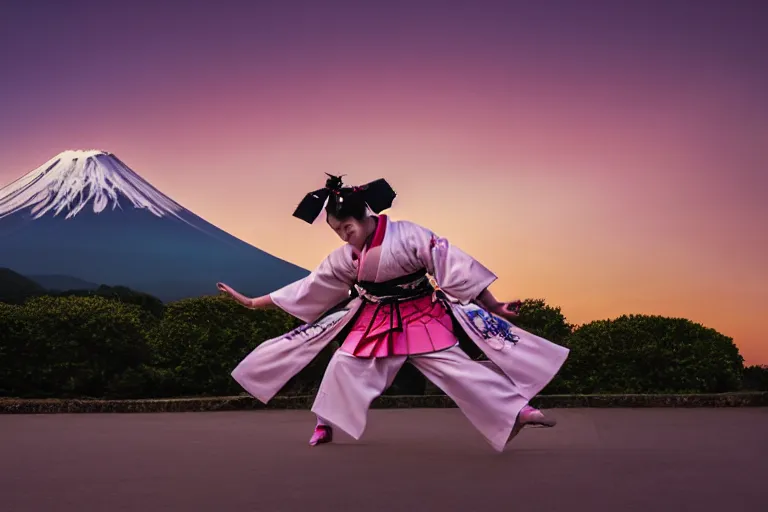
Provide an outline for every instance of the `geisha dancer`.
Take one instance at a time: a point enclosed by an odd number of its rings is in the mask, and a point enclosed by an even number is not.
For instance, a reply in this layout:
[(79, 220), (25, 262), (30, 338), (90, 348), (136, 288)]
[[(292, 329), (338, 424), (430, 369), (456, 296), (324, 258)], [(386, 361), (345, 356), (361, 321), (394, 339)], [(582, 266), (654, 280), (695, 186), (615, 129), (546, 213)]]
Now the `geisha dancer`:
[[(509, 441), (526, 425), (554, 426), (554, 420), (527, 404), (557, 375), (570, 350), (525, 331), (512, 324), (519, 303), (501, 303), (487, 289), (498, 277), (476, 260), (430, 230), (409, 221), (394, 221), (379, 213), (390, 206), (396, 194), (383, 178), (361, 187), (343, 187), (340, 177), (330, 176), (325, 188), (307, 194), (293, 215), (311, 224), (325, 207), (328, 226), (346, 243), (328, 255), (310, 275), (260, 298), (247, 298), (221, 282), (218, 287), (249, 308), (278, 307), (306, 323), (293, 331), (260, 344), (231, 372), (234, 379), (252, 396), (266, 404), (331, 341), (339, 336), (341, 344), (327, 367), (311, 411), (319, 418), (310, 445), (331, 441), (333, 427), (337, 427), (358, 441), (365, 431), (370, 404), (390, 386), (400, 368), (408, 361), (455, 402), (462, 412), (495, 450), (502, 452)], [(491, 365), (472, 359), (458, 346), (458, 328), (486, 355)]]

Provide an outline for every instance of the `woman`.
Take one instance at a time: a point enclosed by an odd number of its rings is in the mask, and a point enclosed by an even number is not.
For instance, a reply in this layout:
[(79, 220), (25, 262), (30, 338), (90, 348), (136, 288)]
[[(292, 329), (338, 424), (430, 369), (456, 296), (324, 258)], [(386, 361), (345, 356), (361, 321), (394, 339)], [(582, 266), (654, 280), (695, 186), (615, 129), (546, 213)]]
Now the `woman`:
[[(248, 299), (221, 282), (218, 287), (249, 308), (278, 307), (307, 323), (285, 335), (262, 343), (238, 365), (232, 374), (245, 390), (265, 404), (336, 336), (345, 332), (341, 346), (329, 363), (312, 409), (319, 419), (311, 444), (331, 441), (333, 424), (357, 440), (364, 434), (370, 403), (388, 388), (405, 361), (410, 363), (455, 401), (463, 413), (499, 453), (525, 424), (553, 426), (555, 422), (527, 403), (552, 380), (568, 356), (568, 349), (526, 332), (511, 324), (519, 304), (499, 302), (488, 289), (497, 277), (470, 256), (425, 228), (409, 221), (393, 221), (378, 213), (390, 206), (396, 194), (383, 179), (361, 187), (343, 187), (339, 177), (330, 177), (325, 188), (308, 194), (293, 214), (311, 224), (326, 203), (327, 224), (346, 243), (331, 253), (309, 276), (264, 296)], [(462, 329), (493, 364), (485, 364), (471, 359), (459, 348), (456, 329)], [(438, 287), (430, 285), (430, 275)]]

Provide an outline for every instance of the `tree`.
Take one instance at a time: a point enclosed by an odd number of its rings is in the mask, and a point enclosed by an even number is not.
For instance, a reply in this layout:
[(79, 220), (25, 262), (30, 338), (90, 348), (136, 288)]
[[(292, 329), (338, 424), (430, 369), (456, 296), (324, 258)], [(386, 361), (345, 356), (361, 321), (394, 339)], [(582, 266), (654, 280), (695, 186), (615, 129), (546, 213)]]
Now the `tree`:
[(0, 396), (10, 396), (23, 391), (24, 378), (28, 372), (34, 369), (27, 366), (35, 363), (26, 356), (27, 344), (25, 328), (26, 324), (20, 311), (21, 307), (0, 302)]
[(628, 393), (725, 392), (739, 389), (743, 367), (743, 360), (731, 338), (711, 329), (685, 319), (656, 316), (630, 315), (611, 320), (595, 321), (580, 327), (569, 337), (568, 344), (572, 352), (565, 364), (562, 375), (571, 391), (579, 393)]
[(743, 387), (745, 390), (756, 391), (768, 391), (768, 366), (753, 365), (745, 368), (743, 378)]
[(299, 324), (294, 318), (280, 310), (251, 310), (224, 296), (208, 296), (181, 300), (167, 305), (164, 317), (149, 335), (154, 354), (153, 365), (163, 373), (164, 379), (163, 389), (157, 391), (165, 395), (201, 395), (238, 394), (243, 390), (231, 376), (231, 372), (242, 359), (263, 341), (282, 335)]
[(0, 368), (0, 389), (4, 395), (19, 396), (87, 396), (96, 397), (103, 396), (113, 380), (119, 378), (124, 372), (141, 366), (149, 357), (141, 311), (138, 307), (98, 297), (45, 297), (32, 298), (20, 306), (0, 306), (0, 353), (5, 364)]
[(543, 299), (526, 299), (522, 304), (520, 309), (519, 316), (514, 323), (523, 329), (536, 335), (558, 344), (563, 344), (569, 335), (572, 333), (574, 326), (568, 322), (566, 318), (561, 312), (561, 308), (547, 305)]
[(163, 315), (165, 306), (162, 301), (158, 298), (146, 293), (133, 290), (124, 286), (113, 286), (101, 285), (97, 288), (92, 290), (71, 290), (51, 292), (47, 292), (48, 295), (55, 296), (103, 297), (118, 301), (123, 303), (136, 305), (156, 319), (160, 319)]

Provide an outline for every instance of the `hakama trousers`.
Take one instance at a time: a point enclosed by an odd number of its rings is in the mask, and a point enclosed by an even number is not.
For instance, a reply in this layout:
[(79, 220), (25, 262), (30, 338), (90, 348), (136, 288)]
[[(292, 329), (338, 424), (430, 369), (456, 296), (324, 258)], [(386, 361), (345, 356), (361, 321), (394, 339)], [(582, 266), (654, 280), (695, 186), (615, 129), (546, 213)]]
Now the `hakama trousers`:
[(320, 419), (340, 429), (358, 441), (365, 431), (370, 404), (391, 385), (397, 373), (406, 361), (410, 362), (428, 379), (454, 401), (465, 416), (498, 453), (503, 451), (515, 424), (518, 414), (529, 400), (520, 393), (513, 382), (493, 365), (471, 359), (456, 345), (446, 350), (411, 356), (391, 356), (380, 358), (360, 358), (339, 350), (332, 358), (327, 368), (315, 400), (312, 410)]

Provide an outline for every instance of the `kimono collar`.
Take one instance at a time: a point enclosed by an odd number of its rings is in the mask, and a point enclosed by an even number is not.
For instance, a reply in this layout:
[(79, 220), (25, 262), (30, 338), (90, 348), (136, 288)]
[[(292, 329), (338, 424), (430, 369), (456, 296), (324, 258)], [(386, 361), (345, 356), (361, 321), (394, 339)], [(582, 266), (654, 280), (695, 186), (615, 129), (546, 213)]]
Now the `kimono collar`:
[(385, 233), (386, 233), (387, 217), (386, 215), (379, 215), (376, 228), (373, 234), (370, 244), (368, 244), (368, 249), (372, 249), (381, 245), (383, 241)]
[(364, 246), (362, 251), (358, 251), (353, 248), (352, 260), (356, 261), (360, 258), (361, 252), (364, 252), (380, 246), (383, 242), (386, 233), (386, 229), (388, 220), (386, 215), (379, 215), (377, 218), (377, 224), (374, 232)]

